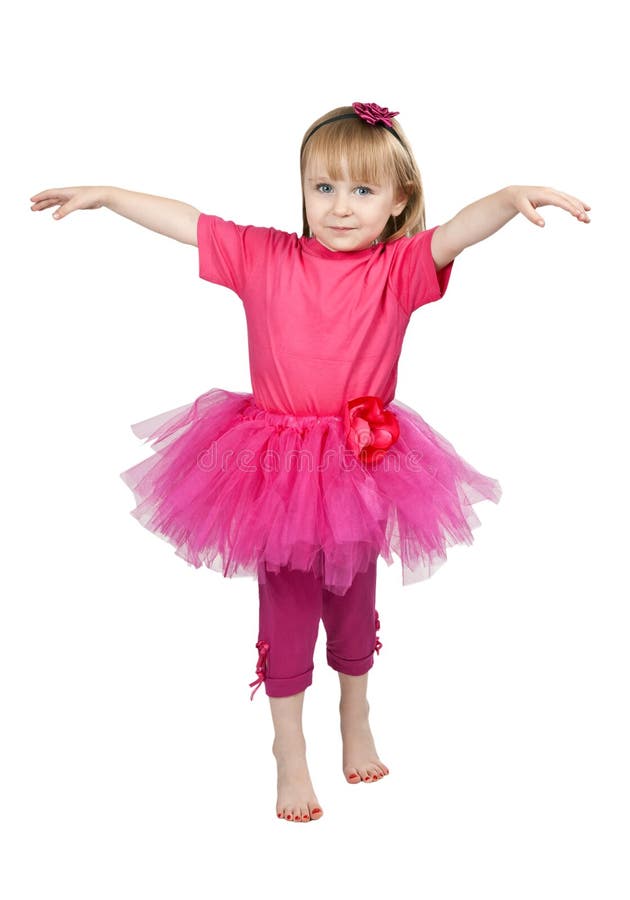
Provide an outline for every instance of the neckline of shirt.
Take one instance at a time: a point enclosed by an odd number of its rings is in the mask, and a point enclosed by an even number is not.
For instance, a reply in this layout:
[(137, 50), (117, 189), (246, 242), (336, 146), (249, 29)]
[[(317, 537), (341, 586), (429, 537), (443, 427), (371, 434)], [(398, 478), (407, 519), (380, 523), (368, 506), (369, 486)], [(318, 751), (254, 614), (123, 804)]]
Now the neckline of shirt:
[(328, 248), (320, 242), (314, 237), (303, 237), (301, 240), (303, 250), (309, 254), (323, 258), (332, 259), (358, 259), (372, 255), (382, 244), (380, 243), (359, 250), (347, 251), (334, 251)]

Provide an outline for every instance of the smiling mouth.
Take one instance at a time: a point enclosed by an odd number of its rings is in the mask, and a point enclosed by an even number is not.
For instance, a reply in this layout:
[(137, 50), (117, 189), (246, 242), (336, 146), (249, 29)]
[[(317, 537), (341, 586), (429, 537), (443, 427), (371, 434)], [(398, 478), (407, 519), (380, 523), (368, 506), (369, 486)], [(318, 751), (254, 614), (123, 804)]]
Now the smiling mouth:
[(347, 227), (331, 226), (332, 231), (333, 230), (342, 231), (354, 230), (353, 228)]

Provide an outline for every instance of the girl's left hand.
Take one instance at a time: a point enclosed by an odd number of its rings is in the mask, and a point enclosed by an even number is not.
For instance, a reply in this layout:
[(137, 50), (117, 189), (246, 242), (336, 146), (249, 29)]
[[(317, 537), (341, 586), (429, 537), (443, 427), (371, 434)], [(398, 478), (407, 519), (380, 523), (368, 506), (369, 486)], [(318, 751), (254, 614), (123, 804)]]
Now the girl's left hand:
[(568, 211), (580, 221), (587, 223), (591, 221), (586, 211), (592, 209), (589, 205), (575, 197), (549, 187), (513, 185), (508, 189), (515, 209), (537, 225), (544, 226), (545, 222), (536, 212), (537, 207), (548, 205), (558, 206)]

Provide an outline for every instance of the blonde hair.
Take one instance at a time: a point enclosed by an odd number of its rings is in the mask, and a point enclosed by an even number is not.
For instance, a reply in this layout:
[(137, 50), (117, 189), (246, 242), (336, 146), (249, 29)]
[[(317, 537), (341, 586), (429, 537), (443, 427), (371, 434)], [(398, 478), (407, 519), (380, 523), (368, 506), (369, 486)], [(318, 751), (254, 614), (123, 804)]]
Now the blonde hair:
[(401, 140), (397, 140), (384, 125), (368, 125), (356, 115), (329, 123), (319, 129), (306, 141), (309, 134), (317, 125), (334, 116), (354, 112), (352, 105), (331, 109), (312, 123), (304, 134), (300, 151), (300, 176), (302, 193), (303, 237), (310, 237), (304, 197), (304, 181), (307, 165), (312, 160), (320, 164), (332, 180), (342, 180), (341, 159), (346, 158), (350, 180), (381, 184), (393, 183), (395, 192), (400, 189), (408, 198), (407, 205), (398, 217), (391, 216), (379, 238), (383, 242), (389, 242), (404, 236), (410, 236), (425, 229), (424, 196), (420, 172), (407, 139), (397, 120), (393, 120), (393, 127)]

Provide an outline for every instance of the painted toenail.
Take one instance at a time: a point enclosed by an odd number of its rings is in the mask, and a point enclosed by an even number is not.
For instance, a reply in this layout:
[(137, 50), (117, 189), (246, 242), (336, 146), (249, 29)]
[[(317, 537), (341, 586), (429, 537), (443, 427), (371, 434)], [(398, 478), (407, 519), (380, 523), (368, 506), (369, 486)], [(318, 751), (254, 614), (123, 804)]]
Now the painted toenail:
[(277, 813), (278, 818), (279, 817), (282, 817), (282, 813)]
[(306, 815), (302, 817), (304, 821), (305, 820), (308, 820), (308, 815), (307, 817)]
[(314, 813), (318, 813), (321, 812), (321, 809), (319, 808), (315, 808), (311, 811)]
[(290, 820), (292, 817), (289, 813), (286, 818)]

